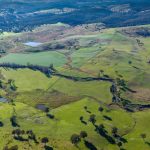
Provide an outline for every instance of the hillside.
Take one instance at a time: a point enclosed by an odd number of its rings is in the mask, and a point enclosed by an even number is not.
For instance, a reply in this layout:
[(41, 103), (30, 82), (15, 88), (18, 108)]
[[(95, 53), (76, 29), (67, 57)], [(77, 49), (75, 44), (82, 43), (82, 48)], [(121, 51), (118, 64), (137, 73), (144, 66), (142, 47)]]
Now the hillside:
[[(0, 46), (1, 52), (0, 65), (1, 67), (0, 78), (0, 113), (0, 129), (1, 133), (0, 138), (0, 147), (6, 150), (14, 147), (20, 150), (31, 149), (44, 150), (75, 150), (79, 149), (86, 150), (124, 150), (133, 150), (133, 146), (135, 150), (150, 150), (150, 133), (149, 125), (150, 105), (150, 53), (149, 49), (150, 31), (150, 25), (114, 28), (108, 28), (103, 24), (86, 24), (73, 26), (61, 23), (45, 25), (36, 28), (32, 31), (16, 33), (5, 32), (0, 35)], [(44, 136), (49, 139), (43, 141)]]

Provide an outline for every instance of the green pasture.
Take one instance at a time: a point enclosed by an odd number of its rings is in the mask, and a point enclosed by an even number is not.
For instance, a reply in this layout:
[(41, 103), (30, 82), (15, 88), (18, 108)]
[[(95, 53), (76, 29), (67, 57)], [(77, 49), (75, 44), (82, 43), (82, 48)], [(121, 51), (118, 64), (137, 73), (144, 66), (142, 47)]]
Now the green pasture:
[(0, 59), (0, 63), (15, 63), (25, 65), (28, 63), (35, 64), (39, 65), (48, 66), (51, 64), (52, 64), (56, 67), (61, 67), (66, 63), (66, 59), (64, 55), (54, 51), (52, 52), (48, 52), (32, 53), (25, 54), (15, 53), (11, 53), (5, 56)]

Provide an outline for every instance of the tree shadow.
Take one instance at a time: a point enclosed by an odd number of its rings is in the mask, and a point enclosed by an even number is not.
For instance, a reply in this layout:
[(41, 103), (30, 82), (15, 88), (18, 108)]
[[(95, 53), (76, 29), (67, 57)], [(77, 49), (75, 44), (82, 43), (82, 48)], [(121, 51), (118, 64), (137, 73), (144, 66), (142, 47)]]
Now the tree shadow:
[(53, 150), (53, 148), (49, 146), (46, 145), (44, 146), (45, 150)]
[(97, 150), (97, 148), (90, 142), (85, 140), (84, 143), (86, 147), (90, 150)]

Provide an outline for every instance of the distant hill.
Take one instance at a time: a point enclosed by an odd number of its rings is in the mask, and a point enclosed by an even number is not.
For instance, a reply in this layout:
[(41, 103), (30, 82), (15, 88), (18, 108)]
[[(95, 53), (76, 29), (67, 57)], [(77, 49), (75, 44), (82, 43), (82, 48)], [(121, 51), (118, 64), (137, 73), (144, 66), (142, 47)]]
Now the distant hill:
[(104, 23), (108, 27), (113, 27), (126, 26), (146, 24), (150, 23), (150, 0), (91, 0), (35, 0), (29, 0), (31, 1), (23, 0), (0, 0), (0, 29), (7, 31), (13, 30), (14, 31), (28, 30), (34, 28), (32, 27), (38, 26), (44, 24), (55, 23), (60, 22), (72, 25), (75, 25), (89, 23), (95, 23), (100, 22)]

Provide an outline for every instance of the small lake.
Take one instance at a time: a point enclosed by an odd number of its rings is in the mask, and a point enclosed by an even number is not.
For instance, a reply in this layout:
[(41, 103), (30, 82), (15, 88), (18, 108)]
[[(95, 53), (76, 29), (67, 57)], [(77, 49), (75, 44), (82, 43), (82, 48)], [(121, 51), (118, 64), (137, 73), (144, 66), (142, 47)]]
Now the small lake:
[(43, 104), (38, 104), (37, 103), (36, 108), (42, 111), (46, 111), (47, 109), (47, 107)]
[(25, 43), (24, 44), (24, 45), (34, 47), (40, 46), (40, 45), (44, 43), (36, 42), (27, 42)]

